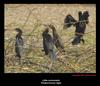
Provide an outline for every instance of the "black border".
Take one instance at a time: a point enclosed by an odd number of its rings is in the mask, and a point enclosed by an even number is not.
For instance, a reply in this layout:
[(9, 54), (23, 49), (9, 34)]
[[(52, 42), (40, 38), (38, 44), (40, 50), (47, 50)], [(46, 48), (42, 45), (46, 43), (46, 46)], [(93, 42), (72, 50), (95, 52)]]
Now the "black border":
[(1, 56), (0, 63), (0, 68), (1, 66), (0, 71), (0, 75), (3, 74), (4, 70), (4, 5), (2, 4), (0, 4), (0, 14), (1, 12), (0, 17), (1, 15), (0, 20), (0, 41), (1, 39), (0, 44), (1, 44), (0, 47), (0, 58)]
[(7, 3), (61, 3), (59, 4), (64, 3), (75, 3), (73, 4), (78, 3), (95, 3), (97, 1), (95, 0), (3, 0), (0, 2)]
[[(40, 86), (41, 81), (44, 79), (60, 79), (61, 83), (62, 83), (61, 86), (66, 86), (67, 84), (68, 83), (69, 83), (70, 80), (76, 80), (74, 81), (78, 80), (80, 82), (82, 80), (88, 81), (86, 80), (90, 79), (91, 81), (91, 78), (94, 82), (96, 81), (96, 77), (97, 73), (62, 73), (64, 74), (60, 73), (53, 73), (55, 74), (47, 73), (29, 73), (31, 74), (25, 73), (18, 73), (16, 74), (12, 73), (8, 73), (4, 74), (4, 57), (3, 59), (4, 55), (4, 4), (35, 4), (33, 3), (38, 4), (76, 4), (74, 3), (79, 4), (96, 4), (96, 5), (97, 6), (96, 2), (95, 0), (89, 0), (91, 1), (87, 0), (86, 1), (84, 0), (58, 0), (56, 1), (52, 0), (54, 1), (50, 0), (21, 0), (23, 1), (19, 0), (4, 0), (3, 4), (0, 4), (0, 9), (1, 7), (0, 12), (1, 10), (0, 14), (1, 18), (0, 16), (0, 29), (1, 29), (0, 33), (1, 31), (0, 36), (1, 37), (0, 40), (1, 47), (0, 50), (0, 68), (1, 66), (0, 71), (0, 80), (11, 81), (17, 81), (25, 83), (29, 84), (28, 83), (27, 81), (31, 82), (29, 81), (32, 81), (33, 82), (35, 86)], [(96, 6), (96, 8), (97, 11), (97, 7)], [(66, 85), (64, 85), (62, 84), (66, 84)]]

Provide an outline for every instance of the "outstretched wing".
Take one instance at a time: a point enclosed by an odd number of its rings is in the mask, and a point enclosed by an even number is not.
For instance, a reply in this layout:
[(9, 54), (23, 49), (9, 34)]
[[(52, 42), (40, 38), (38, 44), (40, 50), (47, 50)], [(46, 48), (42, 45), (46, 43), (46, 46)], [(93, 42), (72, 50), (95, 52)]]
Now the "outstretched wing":
[[(64, 22), (64, 27), (66, 27), (67, 28), (73, 25), (76, 25), (74, 24), (78, 21), (76, 19), (72, 17), (73, 16), (69, 14), (65, 17)], [(66, 28), (64, 28), (64, 29), (65, 29)]]

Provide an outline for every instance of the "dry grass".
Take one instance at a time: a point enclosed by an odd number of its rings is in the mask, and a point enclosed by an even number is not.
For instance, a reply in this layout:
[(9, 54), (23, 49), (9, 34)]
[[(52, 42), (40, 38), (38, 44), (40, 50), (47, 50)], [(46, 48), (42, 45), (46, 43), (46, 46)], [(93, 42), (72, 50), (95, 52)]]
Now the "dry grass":
[[(96, 31), (95, 33), (96, 27), (96, 8), (94, 4), (49, 4), (5, 4), (5, 29), (8, 29), (8, 31), (5, 31), (5, 73), (43, 73), (47, 72), (49, 68), (48, 68), (50, 60), (48, 57), (46, 57), (42, 51), (42, 39), (41, 34), (43, 30), (44, 26), (41, 24), (54, 24), (57, 29), (57, 31), (63, 40), (63, 42), (65, 42), (69, 40), (74, 34), (75, 27), (71, 27), (71, 28), (67, 30), (63, 30), (63, 23), (64, 19), (67, 14), (71, 14), (74, 18), (78, 19), (78, 11), (85, 11), (85, 10), (89, 11), (90, 16), (89, 19), (89, 23), (87, 26), (86, 33), (90, 31), (95, 31), (88, 34), (85, 34), (84, 38), (86, 41), (85, 45), (81, 44), (80, 43), (80, 47), (76, 47), (69, 45), (68, 46), (68, 42), (64, 44), (66, 51), (66, 55), (59, 55), (60, 58), (54, 63), (52, 68), (50, 72), (53, 73), (95, 73), (96, 71), (96, 51), (95, 47), (96, 43)], [(23, 37), (25, 41), (25, 44), (24, 59), (21, 66), (17, 64), (18, 62), (14, 55), (14, 45), (16, 32), (13, 29), (17, 27), (20, 27), (23, 31)], [(32, 36), (27, 36), (27, 35), (31, 35)]]

